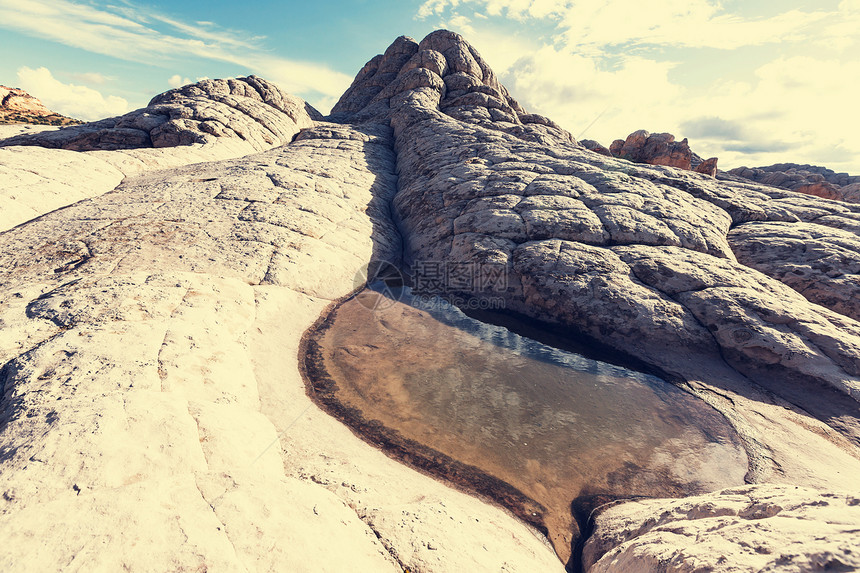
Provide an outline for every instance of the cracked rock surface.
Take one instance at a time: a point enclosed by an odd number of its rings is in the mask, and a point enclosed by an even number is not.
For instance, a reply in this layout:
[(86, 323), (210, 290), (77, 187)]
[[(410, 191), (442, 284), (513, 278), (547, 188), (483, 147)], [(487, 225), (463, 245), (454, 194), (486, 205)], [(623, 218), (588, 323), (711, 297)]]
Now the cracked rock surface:
[[(394, 127), (400, 190), (393, 200), (394, 215), (404, 235), (406, 263), (472, 264), (479, 276), (455, 293), (464, 297), (501, 297), (509, 309), (633, 356), (696, 393), (726, 415), (746, 442), (750, 462), (748, 482), (774, 481), (851, 489), (856, 488), (860, 434), (860, 325), (852, 315), (852, 301), (860, 298), (855, 266), (859, 210), (854, 206), (760, 185), (721, 180), (669, 167), (636, 165), (586, 150), (549, 124), (517, 124), (512, 114), (494, 119), (491, 109), (517, 109), (496, 86), (470, 48), (458, 35), (440, 30), (417, 44), (400, 38), (385, 54), (371, 61), (335, 109), (355, 121), (383, 117)], [(756, 245), (762, 245), (779, 226), (787, 243), (796, 235), (813, 238), (819, 254), (797, 247), (792, 257), (782, 258), (762, 247), (760, 263), (755, 259)], [(504, 266), (507, 279), (502, 288), (481, 289), (481, 265)], [(470, 75), (469, 92), (483, 95), (465, 100), (450, 84)], [(813, 289), (809, 283), (828, 277)]]
[[(401, 242), (388, 214), (388, 202), (396, 189), (389, 128), (319, 124), (289, 146), (244, 158), (146, 173), (129, 179), (112, 192), (79, 202), (0, 235), (3, 254), (0, 275), (0, 379), (2, 383), (0, 503), (0, 565), (4, 570), (181, 569), (284, 571), (401, 570), (401, 566), (432, 571), (560, 569), (560, 563), (540, 539), (510, 516), (400, 465), (365, 444), (310, 404), (295, 361), (300, 336), (331, 300), (352, 290), (355, 273), (374, 256), (396, 260)], [(31, 539), (52, 539), (47, 548), (28, 550)]]
[(319, 113), (303, 101), (282, 91), (276, 85), (256, 76), (233, 79), (205, 80), (160, 94), (151, 100), (148, 106), (121, 116), (59, 130), (20, 135), (4, 141), (0, 145), (28, 145), (82, 151), (172, 147), (197, 143), (209, 143), (218, 138), (232, 138), (242, 140), (258, 151), (289, 142), (301, 127), (311, 127), (313, 118), (320, 119)]
[(584, 566), (590, 572), (637, 571), (851, 571), (860, 568), (860, 557), (856, 549), (860, 543), (860, 533), (856, 526), (860, 517), (860, 499), (857, 495), (832, 493), (794, 486), (764, 485), (725, 489), (711, 494), (676, 500), (641, 500), (603, 510), (597, 517), (597, 533), (588, 540), (584, 552)]
[[(0, 227), (0, 570), (177, 569), (303, 571), (549, 571), (563, 568), (544, 540), (506, 513), (393, 462), (312, 405), (295, 360), (301, 335), (332, 301), (354, 289), (356, 272), (373, 259), (501, 266), (506, 281), (490, 292), (461, 287), (458, 295), (501, 297), (506, 308), (645, 363), (724, 413), (741, 436), (749, 456), (748, 487), (688, 500), (651, 500), (620, 504), (598, 515), (591, 557), (598, 571), (635, 559), (643, 571), (719, 570), (723, 552), (780, 572), (823, 561), (853, 564), (842, 546), (856, 546), (856, 496), (831, 492), (856, 489), (860, 466), (860, 330), (856, 260), (860, 207), (748, 182), (727, 181), (669, 167), (634, 164), (588, 151), (549, 119), (528, 113), (509, 95), (477, 51), (456, 34), (438, 30), (419, 43), (404, 37), (366, 64), (327, 121), (259, 78), (205, 82), (160, 95), (144, 110), (94, 124), (6, 139), (0, 152), (1, 199), (22, 207)], [(806, 547), (809, 530), (794, 527), (803, 517), (829, 533), (808, 551), (788, 549), (795, 538)], [(709, 530), (707, 505), (725, 509), (726, 526)], [(759, 534), (764, 557), (752, 556), (739, 538)], [(752, 499), (767, 501), (758, 521), (746, 516)], [(52, 200), (32, 198), (54, 184)]]

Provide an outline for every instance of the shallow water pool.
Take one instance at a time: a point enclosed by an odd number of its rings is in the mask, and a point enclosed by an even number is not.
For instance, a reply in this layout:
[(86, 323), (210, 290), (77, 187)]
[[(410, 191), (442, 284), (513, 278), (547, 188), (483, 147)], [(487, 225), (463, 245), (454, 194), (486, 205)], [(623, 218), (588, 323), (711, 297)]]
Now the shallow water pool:
[(442, 301), (416, 298), (406, 288), (383, 292), (367, 289), (341, 304), (306, 336), (305, 370), (313, 398), (372, 442), (405, 461), (497, 501), (546, 532), (563, 561), (567, 561), (580, 533), (575, 511), (614, 498), (685, 496), (743, 483), (748, 461), (738, 437), (723, 417), (699, 399), (656, 377), (560, 350), (474, 319)]

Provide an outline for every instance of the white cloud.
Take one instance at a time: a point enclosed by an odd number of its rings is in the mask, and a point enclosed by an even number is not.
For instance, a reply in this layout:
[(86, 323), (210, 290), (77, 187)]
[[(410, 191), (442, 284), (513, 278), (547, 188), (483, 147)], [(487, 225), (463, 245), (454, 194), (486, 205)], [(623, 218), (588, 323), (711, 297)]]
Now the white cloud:
[(467, 35), (471, 36), (475, 34), (475, 30), (471, 25), (471, 21), (468, 17), (457, 14), (449, 19), (446, 28), (459, 33), (462, 35)]
[(816, 43), (823, 46), (844, 51), (860, 43), (860, 34), (858, 30), (860, 26), (860, 0), (842, 0), (838, 7), (838, 12), (832, 24), (828, 25), (823, 34), (816, 38)]
[[(322, 65), (269, 56), (258, 43), (261, 38), (257, 36), (244, 36), (239, 32), (217, 28), (205, 22), (188, 24), (152, 11), (145, 11), (129, 6), (100, 8), (67, 0), (0, 0), (0, 27), (8, 28), (92, 52), (151, 65), (156, 62), (165, 65), (177, 59), (191, 56), (230, 63), (247, 69), (249, 73), (256, 73), (297, 94), (308, 94), (323, 98), (341, 95), (353, 78)], [(151, 22), (159, 22), (179, 33), (168, 33), (157, 30)]]
[(168, 78), (167, 84), (172, 88), (177, 88), (192, 83), (190, 79), (186, 77), (182, 77), (180, 74), (176, 74)]
[(723, 11), (717, 3), (710, 0), (657, 0), (646, 2), (635, 0), (611, 0), (603, 3), (576, 3), (564, 10), (561, 25), (565, 29), (568, 43), (580, 46), (607, 46), (629, 44), (651, 44), (664, 46), (707, 47), (722, 49), (733, 49), (745, 46), (780, 42), (789, 39), (796, 41), (804, 39), (801, 35), (808, 26), (826, 15), (822, 12), (811, 13), (792, 10), (768, 18), (749, 20)]
[[(758, 68), (753, 82), (726, 82), (715, 87), (712, 95), (689, 102), (690, 106), (713, 110), (742, 128), (741, 137), (731, 138), (716, 128), (701, 134), (700, 146), (710, 148), (730, 165), (784, 162), (818, 162), (832, 168), (841, 168), (860, 174), (860, 143), (856, 136), (860, 129), (860, 118), (851, 108), (857, 90), (847, 78), (860, 77), (860, 62), (847, 62), (834, 59), (822, 59), (805, 56), (781, 57)], [(687, 117), (693, 118), (693, 109), (686, 109)]]
[(21, 88), (40, 100), (51, 110), (70, 117), (90, 121), (123, 114), (129, 111), (128, 103), (125, 99), (115, 96), (104, 96), (96, 90), (83, 86), (63, 83), (56, 79), (48, 69), (43, 67), (32, 69), (28, 67), (23, 67), (18, 70), (18, 82)]
[[(860, 116), (852, 111), (860, 68), (860, 33), (860, 0), (843, 0), (828, 11), (803, 12), (774, 6), (768, 16), (752, 18), (730, 12), (714, 0), (608, 0), (600, 3), (575, 0), (432, 0), (424, 3), (416, 16), (457, 23), (453, 16), (465, 17), (474, 31), (466, 36), (493, 66), (509, 90), (527, 109), (549, 116), (579, 137), (594, 139), (607, 144), (638, 129), (673, 132), (678, 138), (689, 137), (692, 149), (703, 156), (719, 156), (721, 166), (758, 165), (787, 161), (816, 163), (860, 174)], [(766, 56), (774, 51), (751, 46), (778, 45), (780, 56), (772, 60), (733, 56), (731, 68), (700, 48), (745, 49), (744, 55)], [(701, 72), (717, 62), (712, 80)]]
[(501, 75), (501, 79), (527, 109), (548, 116), (568, 128), (574, 136), (601, 140), (607, 143), (632, 131), (629, 126), (662, 131), (662, 125), (673, 118), (675, 110), (666, 107), (666, 102), (683, 98), (683, 88), (669, 81), (668, 74), (675, 64), (658, 62), (638, 57), (626, 57), (610, 70), (602, 69), (595, 60), (585, 55), (575, 54), (549, 46), (544, 46), (536, 51), (520, 59), (510, 71)]
[(74, 73), (70, 74), (70, 77), (85, 84), (96, 85), (102, 85), (115, 78), (109, 78), (98, 72), (87, 72), (83, 73)]
[[(417, 17), (425, 18), (431, 15), (441, 15), (447, 10), (459, 6), (462, 13), (468, 3), (476, 11), (480, 6), (491, 16), (502, 16), (519, 21), (527, 19), (553, 19), (569, 46), (576, 45), (580, 51), (605, 46), (640, 44), (671, 46), (706, 47), (733, 49), (741, 46), (766, 44), (785, 40), (798, 41), (805, 39), (799, 35), (813, 23), (827, 16), (828, 12), (785, 11), (769, 18), (749, 19), (724, 11), (719, 3), (713, 0), (610, 0), (599, 2), (568, 0), (427, 0), (419, 9)], [(852, 3), (858, 0), (844, 0), (843, 4)]]
[(449, 8), (456, 8), (461, 5), (472, 4), (480, 4), (485, 7), (487, 15), (492, 16), (504, 15), (515, 20), (523, 20), (527, 17), (542, 18), (562, 12), (570, 3), (558, 0), (426, 0), (420, 7), (416, 16), (420, 19), (433, 15), (441, 15)]
[(528, 57), (519, 60), (512, 71), (502, 75), (502, 80), (527, 109), (549, 116), (571, 131), (575, 137), (595, 139), (606, 145), (638, 129), (674, 133), (678, 139), (688, 137), (693, 150), (704, 157), (717, 156), (723, 168), (772, 164), (782, 162), (814, 163), (860, 175), (860, 116), (852, 111), (856, 88), (847, 78), (860, 77), (860, 63), (799, 56), (780, 58), (756, 68), (752, 81), (722, 80), (703, 90), (696, 90), (673, 83), (670, 78), (671, 64), (633, 57), (625, 58), (619, 66), (604, 71), (588, 56), (572, 54), (545, 46)]

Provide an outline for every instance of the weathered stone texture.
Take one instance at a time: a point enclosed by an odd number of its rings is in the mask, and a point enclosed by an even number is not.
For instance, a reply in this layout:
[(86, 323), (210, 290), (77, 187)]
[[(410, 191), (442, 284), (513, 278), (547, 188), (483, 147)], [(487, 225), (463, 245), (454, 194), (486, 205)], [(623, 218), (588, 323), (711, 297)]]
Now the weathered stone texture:
[(561, 564), (541, 540), (510, 516), (391, 461), (312, 406), (298, 371), (296, 356), (300, 337), (332, 299), (350, 292), (363, 265), (375, 257), (397, 261), (401, 240), (389, 217), (389, 202), (397, 188), (389, 127), (322, 124), (303, 132), (292, 145), (243, 158), (151, 172), (129, 178), (113, 191), (66, 207), (0, 235), (0, 385), (0, 440), (2, 444), (0, 566), (5, 570), (54, 570), (72, 563), (78, 569), (392, 571), (404, 568), (429, 571), (561, 569)]
[[(860, 469), (860, 329), (857, 261), (860, 207), (750, 182), (607, 157), (587, 150), (550, 120), (528, 113), (510, 96), (475, 49), (454, 33), (438, 30), (419, 43), (403, 36), (365, 66), (325, 124), (299, 101), (258, 78), (209, 81), (165, 93), (139, 112), (72, 129), (32, 134), (3, 143), (95, 151), (30, 150), (69, 159), (68, 170), (108, 165), (88, 200), (66, 193), (34, 214), (79, 201), (0, 234), (0, 462), (0, 568), (44, 570), (71, 563), (77, 568), (233, 569), (392, 570), (436, 571), (560, 569), (547, 547), (512, 517), (395, 464), (309, 405), (295, 361), (300, 336), (330, 301), (354, 289), (356, 273), (372, 259), (496, 265), (507, 279), (486, 291), (462, 288), (456, 295), (501, 297), (507, 308), (644, 363), (720, 410), (738, 431), (750, 457), (747, 480), (836, 489), (854, 489)], [(635, 562), (645, 571), (721, 570), (720, 547), (773, 571), (823, 563), (856, 565), (842, 546), (857, 543), (853, 497), (757, 485), (700, 499), (628, 503), (601, 514), (590, 560), (601, 570)], [(821, 522), (829, 537), (784, 561), (770, 559), (795, 539), (805, 544), (810, 532), (786, 526), (783, 545), (763, 527), (734, 527), (759, 515), (769, 523)], [(106, 150), (183, 145), (204, 155), (214, 142), (234, 155), (279, 147), (237, 159), (194, 165), (176, 149)], [(753, 557), (734, 532), (755, 534), (771, 557)], [(653, 144), (673, 162), (692, 160), (662, 135)], [(847, 507), (845, 522), (833, 518), (819, 501)], [(711, 508), (728, 519), (711, 527)], [(11, 146), (0, 161), (28, 152)], [(677, 528), (677, 545), (665, 540)]]
[(856, 551), (860, 538), (856, 525), (860, 519), (860, 498), (854, 493), (838, 493), (780, 485), (767, 485), (726, 489), (715, 493), (678, 500), (640, 500), (598, 511), (595, 532), (586, 544), (583, 561), (586, 570), (596, 573), (622, 571), (698, 571), (721, 572), (760, 571), (850, 571), (860, 568), (860, 556)]
[(741, 167), (730, 170), (729, 174), (760, 183), (828, 199), (839, 200), (854, 203), (860, 203), (860, 175), (852, 176), (846, 173), (837, 173), (824, 167), (789, 163), (782, 163), (764, 167)]
[(17, 145), (34, 145), (80, 151), (172, 147), (197, 143), (210, 143), (216, 138), (235, 138), (247, 143), (251, 147), (247, 152), (260, 151), (289, 142), (300, 128), (312, 126), (312, 116), (318, 119), (320, 114), (301, 100), (282, 91), (275, 85), (256, 76), (222, 80), (206, 80), (166, 92), (152, 99), (148, 106), (121, 116), (50, 132), (17, 136), (0, 142), (0, 146)]

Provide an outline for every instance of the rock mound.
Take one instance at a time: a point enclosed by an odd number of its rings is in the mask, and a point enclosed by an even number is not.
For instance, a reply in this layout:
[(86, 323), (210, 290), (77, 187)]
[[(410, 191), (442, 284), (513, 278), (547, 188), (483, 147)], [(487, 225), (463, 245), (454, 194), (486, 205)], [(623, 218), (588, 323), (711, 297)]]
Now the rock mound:
[(825, 167), (806, 164), (802, 165), (791, 163), (781, 163), (763, 167), (740, 167), (727, 171), (730, 174), (763, 184), (829, 199), (860, 203), (860, 176), (852, 176), (846, 173), (837, 173)]
[[(805, 196), (756, 192), (692, 173), (688, 176), (649, 167), (632, 168), (589, 154), (571, 141), (533, 142), (527, 147), (507, 132), (441, 112), (449, 91), (433, 70), (441, 67), (430, 58), (406, 73), (429, 79), (411, 88), (402, 80), (393, 81), (401, 90), (389, 119), (395, 129), (401, 190), (394, 200), (395, 216), (400, 219), (411, 261), (496, 262), (506, 266), (511, 282), (503, 293), (509, 308), (577, 329), (688, 379), (693, 370), (670, 368), (662, 348), (687, 348), (692, 354), (728, 356), (739, 369), (781, 368), (860, 397), (860, 323), (840, 321), (784, 285), (737, 263), (735, 252), (743, 247), (740, 234), (729, 237), (730, 227), (755, 220), (817, 223), (821, 235), (839, 235), (833, 226), (853, 225), (855, 214), (832, 203), (801, 201)], [(634, 132), (618, 153), (641, 160), (639, 153), (651, 148), (669, 159), (679, 151), (670, 147), (671, 136)], [(815, 333), (760, 312), (752, 301), (763, 296), (772, 310), (795, 305), (794, 315), (807, 308)], [(471, 54), (473, 49), (455, 34), (431, 35), (441, 53)], [(762, 346), (774, 355), (764, 361)], [(829, 330), (830, 344), (819, 337)]]
[(300, 128), (313, 126), (313, 118), (321, 118), (320, 114), (305, 102), (280, 90), (276, 85), (256, 76), (235, 79), (207, 80), (166, 92), (152, 99), (148, 106), (124, 115), (51, 132), (23, 135), (0, 141), (0, 146), (19, 145), (33, 145), (79, 151), (175, 147), (173, 146), (211, 143), (221, 138), (237, 139), (248, 143), (252, 150), (260, 151), (289, 142)]
[(333, 108), (330, 117), (331, 121), (348, 121), (354, 123), (371, 120), (384, 121), (396, 109), (412, 98), (424, 101), (427, 107), (463, 122), (511, 134), (528, 141), (573, 141), (573, 137), (554, 122), (542, 116), (526, 112), (499, 82), (495, 74), (476, 50), (455, 33), (443, 29), (430, 34), (419, 43), (409, 37), (401, 36), (382, 54), (371, 59), (358, 74), (353, 83)]
[[(795, 261), (775, 258), (757, 270), (747, 249), (757, 236), (767, 236), (771, 224), (783, 223), (794, 232), (814, 230), (817, 242), (857, 247), (843, 232), (856, 236), (860, 209), (784, 190), (714, 179), (699, 173), (599, 156), (549, 129), (532, 138), (526, 123), (517, 131), (508, 119), (494, 119), (483, 97), (494, 81), (470, 46), (458, 35), (439, 31), (417, 45), (403, 37), (365, 68), (339, 107), (341, 121), (381, 121), (393, 126), (400, 189), (393, 201), (393, 213), (404, 237), (406, 261), (417, 274), (425, 264), (471, 269), (470, 279), (450, 282), (441, 294), (465, 301), (490, 298), (503, 301), (505, 308), (641, 360), (666, 378), (684, 385), (725, 413), (745, 440), (750, 457), (749, 482), (789, 477), (810, 484), (819, 471), (816, 456), (825, 451), (835, 475), (857, 466), (856, 445), (860, 438), (860, 323), (853, 319), (845, 297), (860, 298), (860, 284), (848, 279), (826, 293), (814, 292), (787, 278)], [(631, 135), (627, 155), (643, 161), (650, 155), (687, 167), (693, 156), (685, 142), (643, 131)], [(817, 436), (805, 429), (799, 442), (815, 447), (802, 454), (774, 435), (796, 435), (798, 419), (779, 404), (813, 415)], [(820, 273), (855, 274), (850, 256), (832, 258)], [(461, 76), (470, 78), (469, 106), (448, 105), (462, 96), (453, 87)], [(569, 549), (556, 542), (555, 548), (564, 559)], [(421, 46), (432, 46), (436, 54), (422, 54)]]
[(78, 124), (83, 123), (78, 120), (61, 115), (50, 110), (38, 99), (21, 89), (7, 87), (0, 84), (0, 123), (15, 124), (31, 124), (61, 126)]
[(679, 142), (675, 141), (674, 135), (667, 133), (650, 133), (645, 130), (639, 130), (630, 134), (625, 141), (615, 140), (609, 148), (611, 153), (617, 157), (639, 163), (645, 163), (655, 165), (664, 165), (689, 170), (691, 169), (692, 154), (686, 138)]

